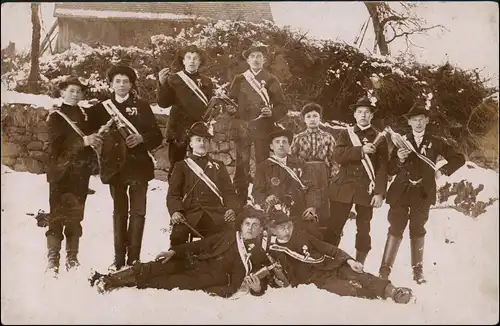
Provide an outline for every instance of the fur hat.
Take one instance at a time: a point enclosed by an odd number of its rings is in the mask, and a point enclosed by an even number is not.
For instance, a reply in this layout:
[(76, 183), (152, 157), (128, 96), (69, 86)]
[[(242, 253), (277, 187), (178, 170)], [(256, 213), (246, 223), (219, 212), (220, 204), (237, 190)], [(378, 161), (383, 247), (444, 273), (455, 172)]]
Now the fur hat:
[(108, 83), (109, 82), (111, 83), (114, 77), (119, 74), (126, 75), (129, 79), (132, 84), (134, 84), (137, 79), (137, 75), (135, 71), (135, 70), (128, 66), (124, 65), (115, 65), (108, 69), (107, 74)]

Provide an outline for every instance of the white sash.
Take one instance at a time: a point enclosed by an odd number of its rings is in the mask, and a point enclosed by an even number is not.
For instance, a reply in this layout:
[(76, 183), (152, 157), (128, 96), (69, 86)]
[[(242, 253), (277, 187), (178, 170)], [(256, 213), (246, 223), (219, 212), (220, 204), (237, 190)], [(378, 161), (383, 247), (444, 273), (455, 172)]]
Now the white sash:
[[(370, 180), (370, 182), (368, 188), (368, 194), (372, 194), (375, 188), (375, 173), (373, 165), (368, 155), (366, 153), (361, 160), (361, 161)], [(350, 139), (354, 146), (362, 146), (362, 144), (359, 138), (355, 133), (354, 131), (354, 127), (349, 126), (347, 129)]]
[(251, 254), (247, 252), (243, 239), (239, 231), (237, 231), (236, 234), (236, 240), (239, 254), (246, 271), (245, 275), (248, 275), (249, 273), (252, 269), (252, 264), (250, 258)]
[(249, 70), (248, 70), (243, 73), (243, 75), (252, 88), (257, 92), (267, 106), (271, 108), (271, 102), (268, 94), (266, 89), (263, 87), (259, 81), (257, 81), (253, 73)]
[(83, 138), (85, 135), (79, 127), (65, 114), (59, 110), (55, 110), (51, 112), (51, 114), (56, 113), (63, 117), (76, 133)]
[(176, 73), (184, 82), (198, 97), (207, 107), (209, 102), (206, 96), (201, 90), (195, 82), (187, 75), (186, 75), (184, 71), (180, 71)]
[(284, 169), (291, 177), (299, 183), (303, 190), (307, 188), (293, 170), (289, 167), (271, 157), (269, 157), (268, 160), (278, 165)]
[(416, 154), (416, 156), (430, 166), (435, 171), (439, 170), (440, 166), (437, 166), (432, 160), (418, 152), (411, 143), (411, 142), (407, 140), (406, 135), (402, 136), (398, 133), (394, 131), (391, 127), (387, 126), (385, 129), (390, 133), (391, 137), (395, 139), (394, 143), (397, 143), (398, 141), (402, 142), (404, 146), (405, 146), (409, 149)]
[[(109, 99), (102, 102), (103, 105), (106, 110), (111, 117), (116, 116), (128, 127), (136, 134), (140, 134), (138, 130), (135, 127), (118, 109), (114, 104), (111, 99)], [(152, 155), (150, 151), (146, 151), (152, 160), (155, 167), (157, 166), (157, 162), (153, 155)]]
[(298, 253), (284, 246), (279, 245), (275, 243), (274, 243), (269, 246), (269, 249), (273, 251), (282, 252), (295, 259), (305, 263), (313, 264), (317, 264), (322, 263), (325, 259), (326, 255), (323, 255), (319, 258), (313, 258), (310, 256), (306, 256)]
[(195, 163), (190, 157), (184, 159), (184, 160), (189, 168), (203, 181), (204, 181), (207, 186), (218, 196), (220, 201), (223, 206), (225, 204), (224, 203), (222, 195), (218, 188), (215, 184), (205, 173), (198, 164)]

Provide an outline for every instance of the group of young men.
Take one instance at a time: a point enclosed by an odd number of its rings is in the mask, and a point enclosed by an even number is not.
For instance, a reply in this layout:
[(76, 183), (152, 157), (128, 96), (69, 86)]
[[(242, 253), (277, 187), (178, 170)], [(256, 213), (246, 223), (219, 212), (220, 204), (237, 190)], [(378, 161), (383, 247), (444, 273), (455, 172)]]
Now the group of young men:
[[(237, 127), (235, 176), (233, 182), (223, 162), (211, 158), (209, 154), (211, 134), (204, 118), (212, 100), (228, 96), (215, 91), (209, 77), (198, 72), (208, 59), (203, 50), (193, 45), (180, 49), (173, 65), (174, 74), (168, 67), (159, 72), (158, 105), (171, 108), (166, 137), (170, 164), (167, 206), (171, 218), (170, 249), (159, 254), (154, 262), (140, 263), (140, 255), (146, 212), (147, 184), (155, 175), (150, 151), (159, 146), (163, 138), (149, 105), (138, 97), (134, 89), (137, 76), (129, 66), (114, 66), (108, 72), (108, 79), (114, 92), (111, 98), (87, 109), (77, 106), (85, 86), (75, 77), (60, 84), (64, 104), (49, 115), (50, 156), (48, 177), (51, 209), (47, 234), (49, 270), (57, 275), (59, 266), (61, 242), (66, 235), (67, 270), (78, 266), (77, 253), (92, 157), (97, 153), (102, 182), (109, 184), (113, 203), (113, 221), (115, 257), (109, 274), (95, 273), (90, 280), (102, 293), (124, 286), (202, 290), (227, 298), (241, 292), (261, 295), (268, 286), (278, 287), (311, 284), (336, 294), (372, 298), (391, 298), (400, 303), (408, 303), (413, 295), (410, 289), (394, 287), (388, 279), (405, 229), (409, 220), (414, 280), (419, 284), (424, 283), (423, 256), (425, 229), (430, 207), (436, 200), (436, 160), (440, 154), (449, 162), (438, 170), (448, 176), (464, 164), (464, 157), (455, 151), (442, 139), (426, 132), (430, 111), (417, 102), (405, 116), (413, 131), (403, 136), (404, 146), (397, 147), (389, 154), (386, 138), (370, 124), (377, 109), (366, 96), (350, 106), (357, 124), (342, 131), (336, 139), (321, 128), (322, 107), (314, 103), (307, 104), (301, 111), (307, 129), (296, 135), (276, 123), (288, 112), (278, 78), (263, 69), (268, 52), (266, 46), (257, 43), (242, 53), (250, 68), (234, 78), (228, 97), (236, 104), (230, 112)], [(381, 206), (385, 198), (390, 207), (388, 219), (390, 226), (378, 277), (363, 271), (363, 265), (371, 248), (370, 229), (373, 209)], [(357, 213), (356, 260), (338, 248), (346, 221), (353, 206)], [(254, 144), (256, 169), (251, 193), (248, 193), (250, 178), (250, 151)], [(388, 178), (393, 176), (394, 180), (387, 191)]]

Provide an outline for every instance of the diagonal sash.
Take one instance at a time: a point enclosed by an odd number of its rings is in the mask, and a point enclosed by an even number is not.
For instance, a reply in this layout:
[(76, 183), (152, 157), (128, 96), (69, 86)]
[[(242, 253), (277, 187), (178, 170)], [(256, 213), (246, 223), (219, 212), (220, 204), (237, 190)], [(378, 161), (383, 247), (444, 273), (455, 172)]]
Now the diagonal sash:
[(323, 255), (319, 258), (314, 258), (308, 255), (303, 255), (296, 252), (284, 246), (279, 245), (275, 243), (274, 243), (269, 246), (269, 250), (280, 252), (282, 252), (291, 257), (302, 262), (312, 264), (316, 264), (321, 263), (325, 260), (326, 256), (324, 255)]
[(205, 94), (204, 94), (195, 82), (187, 75), (186, 75), (184, 71), (180, 71), (176, 73), (184, 82), (198, 97), (207, 107), (209, 102)]
[(433, 170), (437, 171), (440, 167), (435, 164), (432, 160), (418, 152), (411, 143), (411, 142), (407, 140), (406, 135), (402, 136), (398, 133), (394, 131), (391, 127), (387, 126), (386, 129), (389, 133), (395, 144), (401, 143), (409, 149), (416, 154), (416, 156), (430, 166)]
[(249, 273), (252, 269), (252, 264), (250, 258), (251, 254), (247, 252), (243, 239), (239, 231), (237, 231), (236, 234), (236, 240), (239, 254), (242, 262), (245, 268), (246, 274), (247, 276)]
[(56, 113), (58, 114), (66, 120), (66, 121), (72, 128), (77, 134), (83, 138), (85, 135), (79, 127), (64, 113), (59, 110), (55, 110), (51, 112), (51, 114)]
[[(370, 180), (370, 182), (368, 188), (368, 193), (371, 195), (375, 188), (375, 173), (373, 165), (368, 155), (364, 155), (361, 161)], [(355, 133), (354, 131), (354, 127), (349, 126), (347, 129), (349, 136), (351, 141), (354, 146), (362, 146), (362, 144), (359, 138)]]
[(184, 159), (184, 160), (190, 169), (215, 193), (219, 199), (222, 205), (224, 205), (224, 203), (222, 195), (220, 191), (213, 181), (208, 177), (198, 164), (195, 163), (190, 157)]
[(293, 170), (289, 167), (271, 157), (269, 157), (268, 160), (278, 165), (284, 169), (291, 177), (299, 183), (303, 190), (307, 188)]
[(253, 73), (249, 70), (248, 70), (243, 73), (243, 75), (252, 88), (257, 92), (262, 99), (266, 105), (266, 106), (271, 107), (271, 102), (266, 90), (265, 89), (261, 84), (259, 81), (257, 81)]

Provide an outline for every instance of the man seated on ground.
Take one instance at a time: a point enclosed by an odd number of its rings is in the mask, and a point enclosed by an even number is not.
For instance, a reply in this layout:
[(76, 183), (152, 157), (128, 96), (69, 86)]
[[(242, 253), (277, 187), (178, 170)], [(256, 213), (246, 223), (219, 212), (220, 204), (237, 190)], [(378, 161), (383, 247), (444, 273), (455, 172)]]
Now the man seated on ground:
[(314, 284), (319, 288), (343, 296), (351, 296), (371, 299), (382, 298), (392, 298), (395, 302), (405, 304), (411, 301), (412, 292), (409, 288), (396, 287), (390, 282), (363, 271), (363, 265), (355, 260), (345, 252), (335, 246), (320, 240), (309, 233), (295, 227), (291, 217), (282, 211), (275, 210), (269, 213), (269, 230), (273, 235), (269, 242), (268, 253), (280, 262), (291, 286), (295, 287), (301, 284)]
[(247, 287), (252, 295), (260, 295), (265, 291), (265, 285), (258, 277), (251, 274), (270, 263), (263, 250), (260, 241), (260, 236), (263, 229), (261, 223), (263, 212), (250, 206), (245, 206), (242, 212), (237, 218), (239, 229), (235, 230), (228, 230), (194, 242), (178, 245), (158, 254), (155, 261), (144, 263), (137, 263), (131, 268), (114, 273), (105, 275), (95, 272), (90, 279), (91, 286), (96, 285), (100, 293), (108, 292), (121, 287), (128, 287), (165, 289), (200, 290), (223, 297), (229, 297), (236, 293), (241, 287)]

